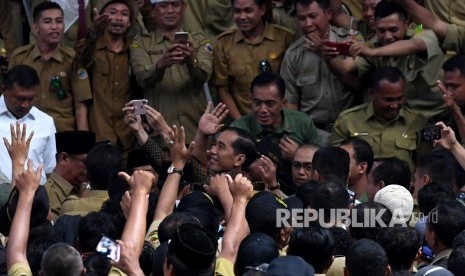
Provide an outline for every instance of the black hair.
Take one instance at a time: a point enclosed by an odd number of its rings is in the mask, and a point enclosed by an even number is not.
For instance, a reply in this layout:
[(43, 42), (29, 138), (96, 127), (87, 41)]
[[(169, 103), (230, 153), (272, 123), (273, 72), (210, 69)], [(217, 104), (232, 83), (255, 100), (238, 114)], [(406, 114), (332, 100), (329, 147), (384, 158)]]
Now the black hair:
[(352, 243), (352, 239), (350, 234), (345, 228), (335, 226), (328, 229), (330, 231), (334, 241), (335, 246), (335, 250), (334, 255), (337, 256), (345, 256), (346, 254), (347, 249), (349, 248)]
[(465, 229), (465, 206), (458, 202), (459, 201), (453, 200), (455, 201), (440, 202), (429, 214), (427, 225), (429, 227), (429, 231), (434, 231), (435, 234), (438, 240), (447, 247), (450, 248), (452, 247), (454, 239), (459, 233)]
[(79, 221), (78, 232), (79, 242), (82, 253), (93, 252), (102, 236), (102, 234), (114, 240), (120, 237), (117, 234), (117, 229), (113, 222), (114, 218), (113, 215), (103, 212), (91, 212), (81, 219), (80, 223)]
[(63, 273), (70, 276), (81, 276), (84, 267), (83, 262), (81, 256), (78, 251), (69, 245), (64, 243), (57, 243), (50, 246), (44, 253), (41, 262), (41, 270), (44, 275), (63, 275)]
[(425, 215), (426, 215), (440, 202), (447, 201), (455, 199), (455, 195), (450, 185), (442, 185), (432, 182), (420, 189), (418, 193), (418, 199), (419, 211)]
[(42, 239), (37, 239), (29, 240), (27, 244), (27, 259), (33, 276), (38, 276), (41, 269), (41, 260), (44, 252), (51, 246), (56, 243), (57, 243), (57, 240), (50, 238), (40, 238)]
[(454, 167), (454, 184), (457, 189), (458, 190), (459, 190), (465, 186), (465, 171), (464, 169), (456, 159), (455, 158), (452, 160)]
[(465, 54), (458, 54), (456, 55), (455, 55), (450, 58), (443, 63), (442, 69), (447, 72), (458, 70), (460, 73), (460, 75), (465, 76)]
[(307, 208), (311, 203), (311, 198), (314, 188), (320, 184), (317, 180), (311, 180), (298, 187), (296, 192), (296, 196), (302, 201), (304, 208)]
[(396, 157), (389, 157), (376, 159), (375, 158), (375, 162), (379, 162), (379, 165), (372, 171), (373, 181), (376, 184), (382, 181), (385, 183), (385, 186), (392, 184), (397, 184), (402, 186), (409, 190), (410, 186), (411, 178), (411, 173), (408, 164), (404, 161)]
[(158, 230), (158, 238), (161, 244), (162, 243), (171, 239), (176, 233), (177, 228), (182, 224), (187, 223), (191, 223), (200, 225), (199, 220), (192, 215), (186, 212), (174, 212), (167, 216), (166, 216), (160, 224)]
[(227, 127), (222, 131), (231, 131), (237, 134), (237, 138), (231, 145), (232, 149), (233, 147), (234, 154), (238, 155), (239, 154), (245, 154), (245, 160), (242, 165), (242, 169), (247, 169), (260, 155), (256, 143), (255, 137), (246, 130), (236, 127)]
[(367, 166), (366, 175), (370, 172), (374, 162), (374, 153), (372, 148), (370, 144), (366, 141), (360, 138), (356, 137), (351, 137), (342, 141), (341, 145), (350, 145), (353, 147), (354, 155), (355, 160), (357, 165), (363, 162), (367, 162)]
[(360, 239), (362, 240), (355, 241), (348, 250), (346, 256), (346, 268), (350, 274), (350, 275), (355, 276), (367, 275), (374, 276), (384, 276), (388, 265), (388, 259), (385, 250), (376, 242), (370, 239)]
[(108, 275), (110, 271), (111, 267), (110, 259), (104, 255), (100, 253), (96, 252), (93, 252), (85, 257), (84, 260), (84, 265), (86, 269), (86, 276), (93, 276)]
[(116, 176), (118, 172), (122, 170), (122, 156), (117, 148), (108, 143), (100, 143), (95, 146), (92, 150), (90, 150), (87, 156), (86, 163), (87, 175), (92, 188), (96, 190), (107, 190), (111, 180)]
[(382, 245), (386, 252), (391, 269), (395, 271), (407, 270), (411, 267), (422, 244), (422, 240), (419, 233), (414, 229), (407, 227), (387, 227), (381, 229), (377, 236), (377, 242)]
[(449, 256), (447, 264), (447, 269), (455, 275), (457, 276), (461, 276), (465, 275), (465, 246), (459, 246), (461, 247), (454, 248), (450, 255)]
[(274, 84), (277, 88), (281, 99), (283, 99), (285, 95), (285, 83), (280, 74), (273, 73), (269, 72), (263, 72), (256, 76), (253, 80), (251, 84), (251, 91), (252, 95), (255, 87), (261, 87), (268, 86)]
[(402, 21), (404, 21), (408, 19), (408, 14), (407, 12), (402, 5), (390, 1), (384, 0), (379, 2), (376, 6), (374, 15), (376, 20), (387, 17), (393, 14), (397, 13)]
[(310, 207), (320, 212), (323, 211), (324, 215), (324, 219), (326, 223), (330, 223), (332, 218), (331, 214), (334, 209), (348, 209), (350, 197), (346, 189), (338, 183), (331, 181), (323, 181), (312, 190), (311, 200)]
[(332, 180), (336, 181), (341, 185), (345, 187), (348, 179), (350, 166), (350, 157), (348, 152), (338, 147), (331, 146), (329, 147), (325, 147), (318, 150), (315, 153), (312, 160), (313, 170), (318, 172), (320, 176), (320, 180)]
[(153, 270), (153, 261), (155, 254), (155, 249), (149, 241), (145, 240), (143, 244), (142, 250), (139, 259), (139, 263), (141, 268), (144, 273), (144, 275), (150, 275)]
[(462, 246), (465, 246), (465, 230), (461, 231), (454, 239), (453, 244), (454, 249), (456, 247)]
[(40, 19), (43, 11), (55, 9), (60, 10), (64, 15), (63, 10), (60, 5), (55, 2), (50, 2), (46, 1), (48, 2), (43, 2), (39, 4), (34, 8), (33, 15), (33, 19), (36, 24)]
[[(379, 68), (378, 68), (374, 71), (368, 75), (369, 83), (371, 89), (372, 87), (372, 92), (375, 92), (379, 90), (380, 84), (384, 79), (390, 83), (396, 83), (402, 80), (402, 81), (405, 85), (405, 78), (402, 72), (398, 68), (389, 66), (384, 66)], [(378, 4), (377, 8), (381, 2), (384, 2), (382, 1)]]
[(326, 228), (324, 228), (314, 222), (309, 227), (297, 229), (291, 234), (287, 254), (301, 257), (308, 263), (314, 267), (316, 273), (325, 273), (326, 268), (328, 268), (332, 261), (335, 249), (334, 241), (330, 231)]
[[(273, 6), (272, 1), (268, 0), (253, 0), (254, 3), (258, 6), (265, 6), (266, 10), (264, 15), (263, 18), (266, 21), (270, 23), (273, 23)], [(236, 0), (231, 0), (231, 4), (233, 5), (235, 1)]]
[(239, 247), (236, 260), (234, 264), (234, 269), (235, 275), (243, 275), (246, 270), (246, 267), (255, 267), (260, 265), (263, 263), (270, 263), (274, 258), (279, 257), (279, 248), (277, 243), (268, 234), (257, 232), (250, 234), (242, 240)]
[[(18, 86), (25, 88), (29, 88), (40, 85), (40, 80), (37, 71), (33, 68), (27, 65), (20, 64), (13, 67), (6, 73), (4, 80), (5, 88), (8, 89), (12, 89), (15, 84)], [(44, 3), (50, 3), (49, 1)]]
[[(382, 212), (381, 219), (385, 225), (389, 225), (391, 221), (392, 217), (392, 212), (388, 208), (381, 204), (376, 202), (365, 202), (361, 203), (354, 207), (355, 212), (351, 212), (351, 215), (356, 215), (356, 217), (351, 217), (350, 233), (353, 239), (357, 240), (365, 238), (375, 240), (379, 232), (382, 228), (382, 224), (381, 226), (376, 219), (375, 221), (375, 225), (364, 226), (360, 227), (353, 223), (355, 221), (359, 222), (363, 222), (367, 219), (365, 216), (366, 212), (371, 216), (374, 215), (378, 216)], [(371, 210), (367, 211), (366, 210)]]
[(453, 178), (454, 174), (454, 167), (452, 161), (454, 158), (451, 153), (447, 150), (441, 150), (432, 152), (421, 157), (418, 162), (417, 169), (422, 175), (427, 174), (431, 180), (436, 183), (452, 187)]
[(305, 7), (307, 7), (314, 2), (316, 2), (321, 9), (325, 11), (329, 9), (330, 7), (330, 1), (328, 0), (295, 0), (294, 3), (294, 8), (296, 8), (298, 3), (299, 4)]

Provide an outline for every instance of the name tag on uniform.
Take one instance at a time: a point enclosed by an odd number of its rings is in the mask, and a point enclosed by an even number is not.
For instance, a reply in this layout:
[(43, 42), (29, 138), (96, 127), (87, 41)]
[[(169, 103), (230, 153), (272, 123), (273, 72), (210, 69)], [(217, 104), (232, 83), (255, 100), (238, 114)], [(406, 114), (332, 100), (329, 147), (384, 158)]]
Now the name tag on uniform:
[(361, 136), (368, 136), (368, 132), (354, 132), (352, 135), (352, 137)]
[(150, 55), (159, 55), (163, 54), (163, 50), (150, 51), (150, 50), (146, 52)]

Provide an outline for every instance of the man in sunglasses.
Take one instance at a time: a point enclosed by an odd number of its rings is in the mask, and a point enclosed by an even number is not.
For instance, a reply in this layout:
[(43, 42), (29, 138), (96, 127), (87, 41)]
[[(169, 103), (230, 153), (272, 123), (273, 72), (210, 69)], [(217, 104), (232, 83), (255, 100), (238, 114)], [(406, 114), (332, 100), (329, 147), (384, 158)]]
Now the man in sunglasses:
[(41, 81), (38, 89), (38, 93), (34, 103), (36, 107), (53, 117), (57, 131), (84, 130), (88, 130), (87, 111), (87, 107), (85, 102), (92, 98), (87, 71), (76, 63), (75, 58), (76, 53), (73, 49), (62, 44), (64, 28), (63, 10), (56, 2), (45, 2), (36, 6), (34, 10), (34, 21), (32, 29), (36, 35), (37, 42), (19, 48), (11, 55), (10, 62), (10, 68), (18, 64), (27, 64), (37, 71)]

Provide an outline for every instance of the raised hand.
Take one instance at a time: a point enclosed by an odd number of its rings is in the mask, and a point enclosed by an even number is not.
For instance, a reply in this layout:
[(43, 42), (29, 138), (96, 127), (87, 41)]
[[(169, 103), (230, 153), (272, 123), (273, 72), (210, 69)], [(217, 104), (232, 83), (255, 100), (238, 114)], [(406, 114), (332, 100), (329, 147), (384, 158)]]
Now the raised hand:
[(93, 33), (101, 33), (111, 22), (111, 15), (108, 13), (99, 13), (97, 8), (94, 8), (93, 11)]
[(173, 127), (174, 136), (174, 140), (168, 140), (165, 136), (165, 143), (170, 146), (170, 154), (173, 165), (177, 168), (182, 169), (187, 161), (191, 155), (195, 145), (194, 141), (190, 142), (189, 146), (190, 147), (186, 148), (185, 139), (185, 134), (184, 127), (181, 125), (180, 132), (175, 124)]
[(124, 107), (123, 106), (122, 111), (124, 114), (124, 120), (127, 125), (135, 132), (136, 132), (142, 129), (141, 116), (139, 115), (135, 115), (134, 113), (134, 109), (133, 102), (131, 101), (127, 103), (126, 103)]
[(152, 187), (155, 183), (155, 177), (152, 173), (145, 171), (136, 171), (130, 176), (124, 172), (119, 172), (118, 175), (126, 180), (130, 187), (133, 193), (140, 192), (144, 194), (148, 194), (151, 191)]
[(217, 174), (213, 176), (211, 176), (209, 181), (209, 185), (204, 185), (204, 189), (206, 190), (209, 195), (213, 196), (218, 197), (224, 194), (225, 193), (229, 193), (228, 180), (228, 178), (226, 174)]
[(299, 145), (291, 138), (289, 137), (284, 137), (280, 139), (280, 141), (279, 146), (281, 151), (282, 157), (287, 160), (292, 160), (293, 156)]
[(30, 143), (34, 134), (33, 130), (29, 135), (26, 140), (26, 135), (27, 129), (26, 124), (23, 124), (22, 129), (18, 120), (16, 123), (16, 127), (12, 124), (10, 124), (11, 140), (11, 145), (5, 137), (3, 137), (3, 141), (11, 159), (13, 165), (17, 165), (21, 167), (25, 164), (28, 154)]
[(434, 141), (435, 145), (439, 144), (440, 145), (444, 148), (446, 149), (450, 149), (459, 142), (456, 139), (454, 131), (449, 127), (447, 126), (442, 122), (439, 122), (434, 125), (438, 126), (441, 130), (441, 139)]
[(213, 135), (219, 132), (224, 125), (225, 124), (221, 124), (221, 123), (227, 115), (229, 111), (224, 103), (219, 103), (212, 111), (212, 104), (213, 103), (209, 102), (205, 111), (201, 118), (200, 118), (198, 126), (198, 130), (203, 134), (208, 136)]
[(247, 200), (251, 197), (253, 189), (253, 187), (250, 180), (246, 177), (241, 174), (237, 174), (234, 180), (228, 175), (227, 177), (229, 185), (229, 188), (234, 200), (240, 199), (243, 200)]
[(33, 166), (33, 162), (30, 158), (27, 165), (27, 169), (23, 171), (23, 172), (16, 176), (15, 180), (16, 186), (20, 194), (25, 194), (33, 197), (40, 184), (41, 177), (42, 171), (42, 164), (40, 164), (38, 168), (35, 172)]
[(149, 105), (147, 105), (146, 108), (146, 115), (147, 121), (156, 134), (161, 134), (163, 138), (168, 136), (169, 140), (174, 140), (175, 135), (174, 134), (173, 130), (169, 127), (161, 113), (160, 113)]
[(158, 61), (156, 65), (157, 70), (158, 69), (165, 69), (173, 65), (173, 64), (177, 64), (181, 63), (184, 59), (184, 53), (179, 49), (179, 45), (177, 44), (173, 44), (169, 46), (168, 47), (168, 48), (163, 55)]
[(258, 168), (259, 168), (262, 179), (266, 184), (269, 187), (273, 187), (279, 185), (277, 184), (276, 173), (276, 166), (270, 158), (264, 155), (263, 154), (260, 158), (261, 164)]

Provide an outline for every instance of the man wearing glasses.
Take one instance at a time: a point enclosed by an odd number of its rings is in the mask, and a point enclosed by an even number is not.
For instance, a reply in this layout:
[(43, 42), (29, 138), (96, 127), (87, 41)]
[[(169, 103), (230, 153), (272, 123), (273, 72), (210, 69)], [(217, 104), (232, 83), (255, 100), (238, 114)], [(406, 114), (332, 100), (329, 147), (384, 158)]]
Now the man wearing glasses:
[(187, 7), (185, 2), (180, 0), (151, 0), (153, 10), (151, 14), (157, 28), (148, 35), (142, 35), (136, 39), (130, 47), (131, 55), (130, 62), (138, 83), (144, 90), (144, 98), (148, 100), (148, 104), (161, 113), (169, 125), (181, 125), (185, 127), (186, 142), (194, 139), (199, 119), (203, 115), (206, 105), (206, 100), (203, 89), (203, 85), (209, 78), (212, 71), (212, 46), (203, 34), (187, 30), (182, 28), (183, 18)]
[(32, 28), (38, 38), (36, 42), (19, 48), (13, 53), (10, 59), (10, 68), (18, 64), (27, 64), (36, 70), (40, 77), (40, 84), (38, 90), (38, 94), (34, 102), (35, 106), (49, 115), (53, 118), (58, 131), (83, 130), (88, 130), (87, 109), (86, 102), (92, 98), (88, 77), (86, 70), (78, 66), (74, 59), (76, 54), (73, 49), (62, 44), (63, 33), (64, 31), (63, 11), (57, 3), (53, 2), (45, 2), (36, 6), (34, 10), (34, 21)]

